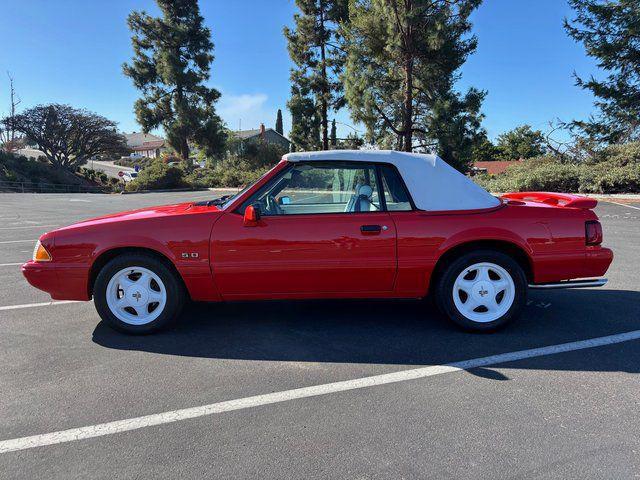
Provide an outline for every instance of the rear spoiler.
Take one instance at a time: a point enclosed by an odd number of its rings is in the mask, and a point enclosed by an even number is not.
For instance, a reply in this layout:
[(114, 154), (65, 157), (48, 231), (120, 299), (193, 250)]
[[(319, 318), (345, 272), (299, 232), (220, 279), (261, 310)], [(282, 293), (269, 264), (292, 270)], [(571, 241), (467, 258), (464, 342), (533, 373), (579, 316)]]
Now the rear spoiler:
[(591, 209), (595, 208), (597, 204), (597, 200), (592, 198), (570, 194), (557, 193), (551, 192), (516, 192), (502, 195), (502, 198), (510, 200), (530, 201), (560, 207), (568, 208)]

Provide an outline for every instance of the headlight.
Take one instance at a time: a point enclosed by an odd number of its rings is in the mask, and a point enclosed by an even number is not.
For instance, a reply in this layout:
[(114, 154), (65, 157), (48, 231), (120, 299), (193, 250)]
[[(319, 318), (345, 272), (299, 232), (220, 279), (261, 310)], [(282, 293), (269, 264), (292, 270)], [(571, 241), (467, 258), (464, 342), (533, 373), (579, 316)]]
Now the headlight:
[(33, 256), (33, 261), (38, 262), (47, 262), (52, 260), (51, 256), (49, 253), (41, 243), (39, 239), (34, 247)]

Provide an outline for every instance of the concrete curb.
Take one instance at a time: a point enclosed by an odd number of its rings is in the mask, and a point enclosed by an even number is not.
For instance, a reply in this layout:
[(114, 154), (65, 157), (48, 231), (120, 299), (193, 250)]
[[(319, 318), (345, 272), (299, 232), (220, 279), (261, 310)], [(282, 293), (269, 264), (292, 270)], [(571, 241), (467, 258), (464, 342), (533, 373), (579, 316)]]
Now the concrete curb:
[(140, 194), (155, 193), (160, 193), (183, 192), (188, 192), (207, 191), (210, 189), (206, 188), (182, 188), (180, 189), (166, 189), (150, 190), (128, 191), (124, 191), (119, 193), (122, 195)]

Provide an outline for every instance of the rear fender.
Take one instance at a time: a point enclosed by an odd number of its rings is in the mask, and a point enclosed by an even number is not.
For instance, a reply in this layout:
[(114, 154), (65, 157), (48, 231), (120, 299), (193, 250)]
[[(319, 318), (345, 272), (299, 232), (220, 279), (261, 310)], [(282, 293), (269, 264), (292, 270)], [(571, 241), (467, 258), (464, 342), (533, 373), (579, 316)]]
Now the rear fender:
[[(438, 253), (439, 258), (448, 251), (459, 246), (467, 243), (471, 243), (479, 241), (485, 241), (506, 242), (514, 245), (524, 251), (530, 258), (533, 254), (533, 250), (526, 240), (512, 231), (504, 229), (483, 227), (481, 228), (467, 230), (457, 233), (450, 237), (444, 242), (440, 246)], [(541, 233), (548, 237), (548, 231), (541, 224)]]

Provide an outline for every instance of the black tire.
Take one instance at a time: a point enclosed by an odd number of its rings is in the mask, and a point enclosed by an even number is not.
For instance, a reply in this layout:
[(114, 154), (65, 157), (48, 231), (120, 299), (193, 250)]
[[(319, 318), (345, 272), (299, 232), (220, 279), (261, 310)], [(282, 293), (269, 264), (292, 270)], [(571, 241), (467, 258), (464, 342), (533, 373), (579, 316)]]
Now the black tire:
[[(178, 318), (185, 303), (187, 295), (181, 280), (167, 264), (153, 255), (142, 253), (126, 253), (116, 257), (108, 262), (99, 272), (95, 281), (93, 292), (95, 308), (102, 319), (111, 327), (121, 332), (129, 334), (149, 334), (165, 328), (172, 324)], [(121, 320), (112, 312), (107, 302), (107, 287), (112, 277), (122, 270), (134, 266), (143, 267), (158, 276), (166, 289), (167, 296), (164, 308), (158, 317), (148, 323), (141, 325), (134, 325)], [(152, 304), (149, 309), (153, 308)]]
[[(442, 313), (461, 327), (470, 331), (492, 331), (503, 327), (519, 315), (526, 302), (528, 286), (525, 273), (520, 265), (510, 256), (501, 252), (487, 249), (469, 252), (460, 256), (447, 265), (437, 279), (434, 292), (434, 301)], [(513, 302), (508, 310), (497, 319), (485, 322), (475, 321), (466, 317), (455, 305), (454, 294), (460, 294), (454, 291), (454, 285), (459, 275), (466, 269), (478, 263), (491, 263), (502, 267), (510, 276), (515, 287)]]

